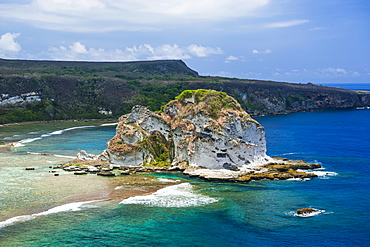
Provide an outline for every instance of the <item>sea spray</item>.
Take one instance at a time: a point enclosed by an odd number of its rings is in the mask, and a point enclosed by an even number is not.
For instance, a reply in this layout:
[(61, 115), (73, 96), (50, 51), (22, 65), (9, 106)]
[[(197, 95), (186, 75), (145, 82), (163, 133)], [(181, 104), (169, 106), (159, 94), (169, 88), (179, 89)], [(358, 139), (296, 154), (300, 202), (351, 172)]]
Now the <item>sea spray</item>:
[[(99, 127), (97, 126), (75, 126), (77, 127), (72, 127), (64, 129), (51, 132), (52, 133), (43, 134), (39, 137), (33, 138), (29, 138), (21, 140), (17, 142), (10, 144), (15, 147), (20, 147), (24, 146), (24, 144), (33, 142), (37, 140), (41, 140), (41, 139), (55, 135), (60, 135), (67, 131), (69, 131), (79, 129), (90, 128)], [(102, 124), (101, 126), (103, 126)]]
[(43, 216), (56, 213), (72, 211), (77, 211), (81, 210), (83, 205), (98, 201), (100, 200), (91, 200), (93, 201), (78, 202), (70, 203), (55, 207), (43, 212), (38, 213), (29, 215), (23, 215), (14, 217), (1, 222), (0, 223), (0, 228), (6, 227), (18, 223), (24, 222), (35, 219), (36, 218), (40, 216)]
[(330, 177), (339, 175), (335, 172), (327, 171), (323, 171), (322, 169), (318, 170), (320, 169), (314, 170), (301, 170), (299, 169), (296, 171), (301, 172), (312, 173), (318, 176), (319, 178), (324, 179), (328, 179)]
[(286, 215), (291, 216), (300, 217), (304, 218), (316, 216), (322, 214), (330, 214), (333, 212), (327, 212), (324, 210), (313, 208), (312, 207), (313, 211), (312, 212), (306, 213), (302, 213), (300, 214), (296, 212), (298, 211), (292, 211), (288, 213), (286, 213)]
[(171, 186), (161, 189), (154, 193), (150, 195), (132, 197), (124, 200), (119, 204), (139, 204), (154, 207), (193, 207), (202, 206), (213, 203), (217, 202), (218, 200), (213, 198), (196, 193), (193, 190), (193, 186), (189, 183), (183, 183)]

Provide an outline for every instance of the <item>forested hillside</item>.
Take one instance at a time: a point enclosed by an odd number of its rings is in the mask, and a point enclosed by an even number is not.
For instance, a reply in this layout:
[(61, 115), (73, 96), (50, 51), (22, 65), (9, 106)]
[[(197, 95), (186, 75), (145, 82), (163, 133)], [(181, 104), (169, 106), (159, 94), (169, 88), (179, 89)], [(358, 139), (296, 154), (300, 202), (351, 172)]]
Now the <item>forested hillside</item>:
[(154, 111), (158, 110), (166, 103), (186, 89), (212, 89), (226, 92), (238, 100), (246, 111), (252, 115), (263, 114), (272, 114), (286, 112), (312, 110), (362, 107), (370, 105), (370, 94), (343, 89), (326, 87), (310, 84), (297, 84), (278, 82), (204, 76), (199, 76), (197, 72), (187, 67), (183, 61), (177, 60), (133, 62), (85, 62), (6, 60), (0, 59), (0, 124), (27, 121), (44, 121), (70, 119), (115, 118), (130, 111), (132, 107), (137, 104), (143, 105)]

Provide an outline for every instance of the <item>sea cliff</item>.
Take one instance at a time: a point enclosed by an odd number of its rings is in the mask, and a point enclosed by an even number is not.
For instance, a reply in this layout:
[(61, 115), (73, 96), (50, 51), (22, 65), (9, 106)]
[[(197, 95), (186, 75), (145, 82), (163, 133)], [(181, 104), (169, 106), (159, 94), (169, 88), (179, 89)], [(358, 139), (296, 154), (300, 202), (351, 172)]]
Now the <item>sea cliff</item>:
[(109, 142), (107, 152), (109, 160), (116, 164), (132, 166), (155, 165), (162, 163), (172, 166), (184, 165), (212, 169), (223, 169), (234, 170), (261, 165), (271, 160), (266, 154), (266, 146), (265, 133), (263, 127), (243, 110), (237, 101), (225, 93), (208, 90), (187, 90), (178, 96), (176, 100), (169, 102), (163, 109), (162, 113), (154, 113), (142, 106), (135, 106), (129, 115), (121, 117), (116, 136)]
[(207, 76), (201, 76), (195, 71), (191, 69), (181, 60), (124, 62), (88, 62), (9, 60), (0, 59), (0, 124), (29, 121), (43, 121), (73, 119), (85, 119), (116, 118), (131, 111), (132, 107), (136, 105), (143, 105), (153, 112), (157, 110), (184, 90), (209, 89), (224, 92), (238, 100), (244, 110), (252, 115), (275, 114), (290, 112), (330, 109), (344, 109), (370, 106), (370, 93), (315, 85), (311, 83), (291, 83)]
[(124, 169), (126, 174), (135, 171), (176, 170), (181, 170), (185, 175), (196, 176), (210, 180), (220, 180), (245, 182), (262, 179), (280, 179), (314, 177), (315, 175), (297, 171), (299, 169), (311, 169), (321, 167), (317, 164), (308, 164), (302, 161), (292, 161), (284, 159), (269, 157), (266, 153), (266, 141), (264, 128), (246, 112), (242, 108), (236, 100), (223, 92), (201, 89), (199, 90), (186, 90), (163, 107), (162, 111), (155, 113), (143, 106), (134, 106), (131, 113), (121, 117), (116, 130), (116, 134), (107, 144), (107, 149), (98, 157), (91, 156), (81, 151), (79, 155), (79, 160), (87, 160), (96, 159), (107, 162), (112, 167)]

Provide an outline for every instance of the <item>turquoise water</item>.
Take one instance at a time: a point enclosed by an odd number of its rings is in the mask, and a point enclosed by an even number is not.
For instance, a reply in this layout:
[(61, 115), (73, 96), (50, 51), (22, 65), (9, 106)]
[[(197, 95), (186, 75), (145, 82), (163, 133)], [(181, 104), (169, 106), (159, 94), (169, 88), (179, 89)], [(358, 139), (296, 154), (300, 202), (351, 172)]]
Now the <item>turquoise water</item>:
[[(370, 214), (368, 208), (370, 201), (370, 160), (369, 156), (370, 150), (370, 110), (341, 110), (290, 114), (255, 118), (265, 127), (269, 155), (319, 162), (324, 166), (320, 177), (307, 181), (261, 181), (244, 184), (209, 182), (185, 177), (178, 173), (153, 174), (152, 178), (167, 181), (170, 186), (149, 197), (131, 199), (130, 204), (122, 204), (118, 201), (93, 202), (74, 204), (56, 203), (62, 198), (63, 192), (59, 192), (54, 204), (48, 208), (27, 214), (24, 218), (5, 223), (5, 218), (0, 225), (0, 246), (7, 246), (370, 246)], [(74, 156), (78, 148), (85, 149), (96, 154), (105, 147), (105, 143), (114, 134), (115, 126), (106, 126), (96, 125), (91, 127), (69, 130), (32, 141), (1, 155), (0, 159), (5, 160), (8, 156), (8, 162), (1, 165), (0, 173), (6, 181), (15, 169), (26, 167), (29, 162), (45, 162), (39, 165), (40, 170), (47, 169), (49, 162), (58, 162), (39, 155), (23, 155), (27, 152), (32, 152)], [(46, 130), (40, 130), (46, 126), (29, 126), (20, 130), (12, 129), (1, 132), (0, 139), (7, 141), (16, 141), (34, 138), (73, 126), (51, 126)], [(35, 193), (51, 186), (44, 182), (42, 189), (35, 186), (44, 181), (42, 177), (35, 176), (30, 178), (33, 198), (25, 198), (29, 194), (23, 186), (7, 185), (9, 189), (13, 188), (13, 195), (18, 192), (25, 197), (17, 197), (18, 206), (48, 199), (50, 195)], [(320, 214), (310, 217), (298, 217), (294, 215), (294, 210), (304, 207), (311, 207), (322, 210)], [(16, 165), (11, 165), (11, 160), (18, 158)], [(71, 179), (70, 176), (62, 174), (62, 178)], [(56, 189), (51, 187), (50, 192), (55, 193)], [(84, 185), (78, 183), (76, 190)], [(11, 202), (4, 202), (10, 208)], [(94, 183), (87, 179), (86, 183)]]

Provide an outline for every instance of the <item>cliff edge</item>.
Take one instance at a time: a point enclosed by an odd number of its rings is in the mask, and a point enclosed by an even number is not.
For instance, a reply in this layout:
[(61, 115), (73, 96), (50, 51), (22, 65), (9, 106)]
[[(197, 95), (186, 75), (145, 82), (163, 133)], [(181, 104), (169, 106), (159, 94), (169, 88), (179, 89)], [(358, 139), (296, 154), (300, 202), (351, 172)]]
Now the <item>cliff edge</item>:
[(233, 171), (250, 169), (268, 163), (272, 159), (266, 155), (266, 144), (264, 128), (247, 114), (236, 100), (225, 93), (211, 90), (198, 89), (200, 90), (187, 90), (183, 92), (174, 100), (167, 104), (160, 113), (154, 113), (143, 106), (135, 106), (130, 114), (121, 117), (115, 137), (108, 142), (108, 148), (105, 152), (105, 156), (110, 162), (123, 166), (177, 166), (203, 168), (214, 170), (224, 169)]
[[(253, 180), (268, 179), (311, 178), (317, 175), (300, 171), (300, 169), (313, 169), (321, 167), (321, 165), (286, 159), (269, 157), (266, 153), (266, 142), (264, 128), (246, 112), (236, 100), (225, 93), (212, 90), (199, 89), (197, 90), (186, 90), (164, 106), (161, 112), (154, 113), (144, 106), (137, 105), (133, 107), (131, 113), (122, 116), (116, 129), (116, 134), (107, 144), (107, 149), (99, 156), (90, 155), (81, 149), (77, 159), (65, 168), (68, 169), (76, 163), (88, 163), (92, 160), (98, 161), (93, 170), (99, 165), (100, 172), (116, 168), (124, 170), (120, 175), (128, 175), (138, 171), (145, 172), (181, 170), (185, 175), (199, 177), (209, 180), (217, 180), (239, 182), (248, 182)], [(113, 172), (108, 174), (114, 176)]]
[(315, 85), (311, 83), (303, 84), (208, 76), (201, 76), (195, 71), (191, 69), (181, 60), (145, 61), (129, 62), (104, 62), (58, 61), (6, 60), (0, 58), (0, 124), (30, 121), (46, 121), (72, 119), (115, 119), (122, 115), (130, 112), (134, 105), (143, 105), (154, 112), (185, 90), (207, 89), (225, 92), (236, 99), (249, 114), (254, 115), (276, 114), (291, 112), (333, 109), (350, 109), (360, 107), (370, 107), (370, 92), (356, 91)]

